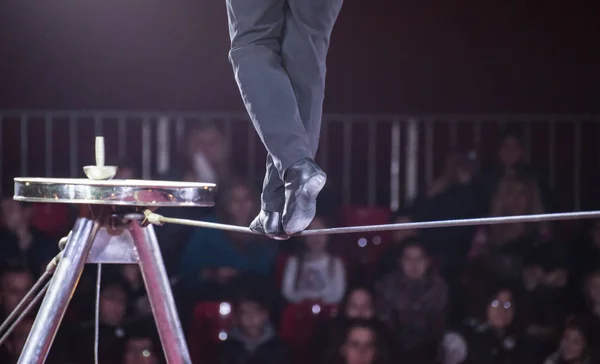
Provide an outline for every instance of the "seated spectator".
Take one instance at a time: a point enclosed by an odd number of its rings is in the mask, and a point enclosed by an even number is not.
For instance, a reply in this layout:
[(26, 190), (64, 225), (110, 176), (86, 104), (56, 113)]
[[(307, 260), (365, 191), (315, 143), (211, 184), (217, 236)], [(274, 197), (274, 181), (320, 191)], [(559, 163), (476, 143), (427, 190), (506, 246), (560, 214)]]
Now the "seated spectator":
[[(211, 300), (229, 300), (234, 291), (234, 279), (242, 274), (266, 275), (272, 273), (277, 247), (274, 242), (261, 236), (239, 233), (233, 233), (216, 229), (196, 229), (184, 248), (180, 260), (180, 277), (187, 293), (198, 299)], [(236, 182), (224, 189), (221, 202), (217, 203), (218, 217), (214, 222), (244, 226), (248, 226), (254, 217), (258, 209), (258, 199), (256, 193), (247, 184)]]
[(324, 322), (317, 326), (314, 332), (313, 339), (316, 356), (320, 358), (326, 354), (326, 350), (330, 348), (335, 339), (343, 336), (344, 331), (349, 320), (358, 319), (363, 319), (367, 320), (374, 319), (375, 315), (374, 298), (374, 293), (372, 289), (365, 285), (352, 285), (347, 291), (339, 306), (339, 314), (331, 321)]
[(234, 316), (234, 327), (228, 335), (227, 339), (219, 345), (219, 362), (223, 364), (286, 364), (292, 362), (287, 347), (278, 336), (270, 319), (270, 298), (268, 293), (264, 288), (255, 284), (243, 287), (233, 303), (232, 312)]
[(130, 328), (128, 328), (124, 345), (122, 364), (156, 364), (161, 363), (164, 356), (162, 352), (156, 327), (153, 322), (141, 322), (135, 324)]
[(0, 322), (3, 322), (6, 317), (11, 313), (34, 285), (34, 278), (29, 270), (21, 267), (17, 267), (13, 268), (7, 268), (3, 270), (0, 276)]
[(481, 318), (474, 317), (467, 319), (465, 327), (459, 330), (466, 346), (467, 358), (463, 363), (474, 364), (510, 364), (526, 363), (522, 349), (523, 344), (518, 332), (515, 318), (518, 307), (516, 303), (516, 290), (502, 283), (488, 288)]
[[(307, 300), (321, 301), (327, 304), (339, 303), (343, 296), (346, 286), (346, 275), (344, 265), (342, 261), (328, 252), (328, 235), (318, 235), (305, 237), (298, 253), (288, 259), (284, 271), (282, 292), (285, 299), (293, 304)], [(321, 229), (326, 227), (323, 218), (316, 216), (308, 229)]]
[(36, 275), (40, 275), (45, 270), (46, 266), (55, 255), (59, 252), (58, 247), (58, 242), (50, 240), (31, 226), (30, 222), (31, 216), (31, 206), (21, 202), (15, 201), (11, 198), (5, 197), (1, 199), (0, 208), (0, 221), (2, 224), (2, 229), (0, 232), (0, 260), (5, 264), (13, 266), (20, 265), (27, 267)]
[[(327, 360), (323, 361), (324, 364), (383, 364), (388, 362), (387, 353), (382, 336), (381, 332), (379, 332), (377, 323), (369, 320), (359, 319), (355, 319), (348, 322), (342, 335), (339, 340), (339, 344), (333, 345)], [(405, 363), (402, 357), (400, 362)]]
[[(126, 286), (121, 281), (115, 280), (105, 283), (101, 289), (99, 307), (99, 342), (102, 349), (99, 353), (99, 363), (111, 364), (117, 362), (121, 355), (121, 349), (125, 343), (126, 331), (127, 305), (128, 307)], [(82, 362), (87, 363), (93, 363), (93, 354), (94, 330), (95, 322), (93, 320), (89, 322), (83, 322), (78, 330), (73, 331), (74, 336), (71, 342), (78, 342), (76, 349), (77, 355)]]
[[(489, 268), (489, 273), (494, 275), (494, 279), (510, 279), (516, 281), (521, 280), (523, 258), (533, 250), (541, 235), (549, 236), (547, 224), (517, 223), (509, 223), (480, 228), (477, 233), (470, 253), (471, 257), (481, 257)], [(543, 212), (538, 190), (533, 181), (525, 176), (506, 177), (499, 182), (497, 191), (493, 197), (491, 213), (492, 216), (506, 216), (536, 214)]]
[(569, 263), (566, 248), (558, 243), (549, 243), (537, 250), (539, 268), (533, 277), (529, 277), (528, 290), (525, 296), (525, 304), (529, 319), (529, 324), (526, 331), (532, 355), (542, 360), (548, 355), (558, 342), (568, 313), (572, 311), (572, 296), (569, 291), (567, 285), (569, 275), (568, 268)]
[(130, 303), (131, 315), (138, 317), (152, 315), (152, 312), (146, 292), (146, 288), (138, 264), (121, 264), (116, 266), (108, 266), (102, 275), (121, 280), (127, 289), (128, 303)]
[(593, 341), (592, 334), (589, 321), (583, 317), (573, 317), (567, 323), (559, 346), (557, 350), (547, 358), (544, 364), (591, 364), (598, 363), (598, 359), (595, 352), (598, 348), (597, 343)]
[[(481, 187), (484, 201), (490, 201), (490, 198), (494, 193), (502, 179), (519, 174), (525, 174), (534, 181), (536, 188), (542, 191), (541, 195), (545, 196), (548, 194), (546, 186), (541, 183), (541, 179), (538, 172), (532, 167), (527, 159), (523, 128), (519, 125), (512, 124), (504, 128), (499, 145), (496, 163), (483, 170), (481, 181)], [(548, 202), (544, 205), (548, 206)], [(490, 209), (487, 206), (486, 210)]]
[(395, 355), (406, 358), (405, 362), (426, 363), (433, 361), (445, 327), (445, 311), (448, 298), (447, 286), (443, 279), (432, 269), (429, 255), (425, 246), (417, 239), (405, 242), (400, 258), (398, 269), (386, 277), (378, 288), (377, 300), (381, 319), (395, 337), (395, 348), (399, 350)]

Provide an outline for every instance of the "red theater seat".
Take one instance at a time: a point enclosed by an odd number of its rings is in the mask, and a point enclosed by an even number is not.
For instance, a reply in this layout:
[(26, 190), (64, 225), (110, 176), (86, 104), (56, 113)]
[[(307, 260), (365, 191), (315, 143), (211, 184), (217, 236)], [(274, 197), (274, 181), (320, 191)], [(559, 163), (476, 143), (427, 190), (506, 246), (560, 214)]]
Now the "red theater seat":
[(307, 302), (309, 301), (297, 304), (291, 304), (285, 307), (282, 314), (281, 321), (281, 338), (289, 344), (295, 363), (306, 363), (315, 362), (311, 355), (310, 340), (317, 325), (324, 320), (328, 320), (337, 315), (337, 305), (326, 305), (316, 302)]
[(227, 302), (200, 302), (194, 307), (193, 318), (193, 323), (188, 338), (188, 344), (193, 363), (212, 363), (216, 361), (217, 357), (216, 347), (219, 342), (227, 338), (227, 334), (232, 326), (231, 304)]

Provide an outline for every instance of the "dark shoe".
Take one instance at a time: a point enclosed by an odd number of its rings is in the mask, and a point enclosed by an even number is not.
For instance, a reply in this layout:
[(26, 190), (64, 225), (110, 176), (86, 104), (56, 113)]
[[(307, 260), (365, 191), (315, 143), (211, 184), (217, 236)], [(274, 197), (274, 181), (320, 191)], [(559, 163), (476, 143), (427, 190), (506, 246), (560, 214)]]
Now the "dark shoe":
[(304, 158), (287, 169), (285, 176), (285, 203), (282, 221), (284, 233), (291, 235), (300, 232), (307, 228), (314, 218), (316, 211), (316, 200), (319, 193), (326, 183), (326, 175), (315, 163), (312, 159)]
[(253, 231), (263, 234), (273, 239), (278, 240), (286, 240), (290, 237), (284, 233), (281, 223), (281, 213), (277, 212), (272, 212), (261, 210), (259, 214), (252, 222), (249, 227)]

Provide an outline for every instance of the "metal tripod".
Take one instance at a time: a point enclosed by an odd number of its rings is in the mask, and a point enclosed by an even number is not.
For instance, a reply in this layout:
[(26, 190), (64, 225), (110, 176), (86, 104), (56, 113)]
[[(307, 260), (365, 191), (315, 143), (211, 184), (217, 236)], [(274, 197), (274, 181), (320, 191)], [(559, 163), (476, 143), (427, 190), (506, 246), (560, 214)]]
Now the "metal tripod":
[(115, 264), (130, 264), (135, 263), (139, 265), (166, 358), (169, 364), (190, 364), (191, 360), (177, 311), (159, 247), (152, 225), (142, 227), (138, 221), (130, 221), (117, 218), (113, 212), (103, 213), (110, 210), (110, 206), (101, 206), (93, 217), (84, 216), (77, 219), (57, 267), (18, 362), (20, 364), (40, 364), (44, 363), (86, 263)]

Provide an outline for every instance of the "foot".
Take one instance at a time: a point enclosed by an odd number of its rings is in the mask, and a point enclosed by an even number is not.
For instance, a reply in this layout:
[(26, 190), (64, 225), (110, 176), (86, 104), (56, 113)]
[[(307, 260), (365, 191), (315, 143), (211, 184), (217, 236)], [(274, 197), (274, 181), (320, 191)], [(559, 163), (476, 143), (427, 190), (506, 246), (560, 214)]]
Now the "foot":
[(304, 158), (287, 169), (285, 176), (285, 202), (282, 220), (283, 229), (286, 234), (292, 235), (302, 231), (307, 228), (314, 218), (316, 211), (316, 200), (319, 193), (326, 183), (326, 175), (315, 163), (311, 158)]
[(253, 231), (263, 234), (273, 239), (278, 240), (285, 240), (289, 239), (289, 236), (285, 234), (281, 224), (282, 219), (281, 217), (281, 213), (277, 212), (273, 212), (261, 210), (259, 214), (252, 222), (249, 227)]

